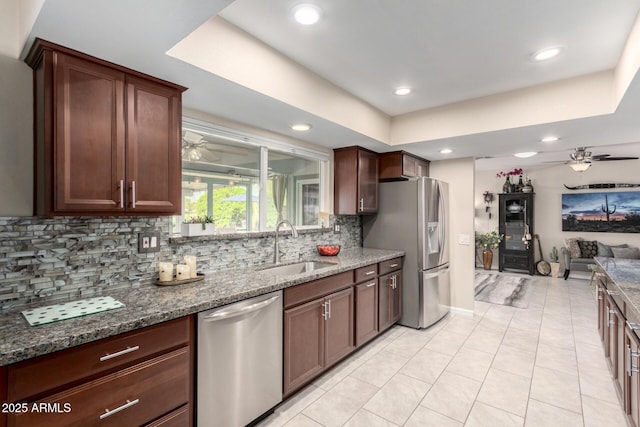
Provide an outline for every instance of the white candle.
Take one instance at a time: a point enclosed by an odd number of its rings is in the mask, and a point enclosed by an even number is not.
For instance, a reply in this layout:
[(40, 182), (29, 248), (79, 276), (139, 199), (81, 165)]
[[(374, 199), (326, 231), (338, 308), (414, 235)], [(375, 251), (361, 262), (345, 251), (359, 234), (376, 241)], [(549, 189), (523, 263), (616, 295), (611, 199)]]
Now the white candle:
[(162, 282), (172, 281), (173, 279), (173, 264), (168, 262), (159, 262), (159, 280)]
[(176, 276), (177, 280), (185, 280), (190, 278), (190, 269), (188, 265), (184, 264), (179, 264), (177, 265), (176, 266)]
[(196, 278), (197, 276), (197, 267), (196, 256), (190, 255), (185, 255), (184, 258), (184, 263), (188, 266), (190, 270), (189, 275), (190, 278)]

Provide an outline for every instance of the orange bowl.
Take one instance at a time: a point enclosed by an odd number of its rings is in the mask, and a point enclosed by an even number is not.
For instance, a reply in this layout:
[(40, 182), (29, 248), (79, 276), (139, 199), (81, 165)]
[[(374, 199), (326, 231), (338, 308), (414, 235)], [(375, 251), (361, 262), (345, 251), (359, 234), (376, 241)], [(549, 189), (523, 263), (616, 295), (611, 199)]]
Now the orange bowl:
[(325, 256), (333, 256), (337, 255), (340, 251), (340, 245), (317, 245), (317, 250), (320, 255)]

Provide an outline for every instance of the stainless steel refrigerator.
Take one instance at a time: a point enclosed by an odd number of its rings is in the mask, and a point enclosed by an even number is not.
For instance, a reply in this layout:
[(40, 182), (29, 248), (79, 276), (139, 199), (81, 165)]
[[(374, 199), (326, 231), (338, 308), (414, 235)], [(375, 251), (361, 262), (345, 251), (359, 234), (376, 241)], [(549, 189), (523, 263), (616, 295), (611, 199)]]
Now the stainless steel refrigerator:
[(399, 324), (415, 328), (426, 328), (444, 317), (450, 310), (449, 250), (448, 233), (448, 183), (425, 177), (412, 180), (381, 183), (379, 187), (379, 206), (377, 215), (363, 217), (363, 247), (368, 248), (381, 248), (402, 250), (406, 253), (403, 265), (402, 292), (402, 316)]

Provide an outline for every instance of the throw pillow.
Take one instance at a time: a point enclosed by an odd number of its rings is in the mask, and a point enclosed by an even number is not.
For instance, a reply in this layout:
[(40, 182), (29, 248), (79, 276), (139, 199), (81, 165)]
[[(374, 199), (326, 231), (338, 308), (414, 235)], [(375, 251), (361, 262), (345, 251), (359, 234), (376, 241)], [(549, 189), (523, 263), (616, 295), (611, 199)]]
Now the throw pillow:
[(613, 253), (611, 249), (612, 248), (629, 248), (628, 244), (614, 245), (607, 245), (600, 242), (597, 243), (598, 249), (597, 248), (598, 254), (598, 256), (605, 257), (614, 257)]
[(629, 248), (611, 248), (615, 258), (636, 259), (640, 259), (640, 249), (633, 247)]
[(597, 241), (589, 241), (579, 240), (578, 244), (580, 248), (581, 258), (592, 258), (597, 256)]
[(571, 258), (580, 258), (581, 256), (581, 252), (580, 248), (578, 244), (578, 241), (582, 241), (582, 238), (567, 238), (569, 239), (565, 239), (565, 245), (568, 250), (570, 254)]

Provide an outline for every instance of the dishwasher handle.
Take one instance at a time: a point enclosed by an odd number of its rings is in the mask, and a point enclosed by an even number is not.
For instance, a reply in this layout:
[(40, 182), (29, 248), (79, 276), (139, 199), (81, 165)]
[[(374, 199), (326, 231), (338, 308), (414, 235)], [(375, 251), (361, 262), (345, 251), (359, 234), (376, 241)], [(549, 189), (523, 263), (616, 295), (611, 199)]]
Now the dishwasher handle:
[(204, 317), (203, 320), (208, 322), (215, 321), (237, 317), (251, 312), (259, 310), (271, 304), (281, 296), (277, 295), (266, 300), (258, 302), (236, 310), (227, 310), (211, 314)]

